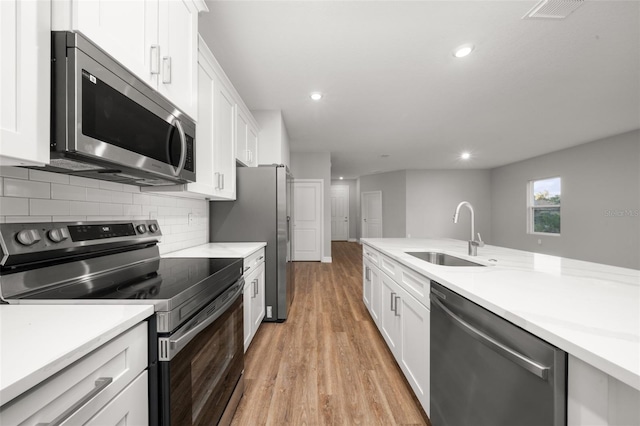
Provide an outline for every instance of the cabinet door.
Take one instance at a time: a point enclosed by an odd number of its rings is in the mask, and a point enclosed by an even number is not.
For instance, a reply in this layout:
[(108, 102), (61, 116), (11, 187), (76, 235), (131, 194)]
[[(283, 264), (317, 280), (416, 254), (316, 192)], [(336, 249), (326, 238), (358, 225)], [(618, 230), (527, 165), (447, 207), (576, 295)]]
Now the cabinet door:
[(381, 280), (382, 294), (380, 314), (380, 328), (383, 336), (391, 351), (399, 362), (400, 356), (400, 347), (402, 335), (401, 324), (398, 307), (400, 296), (397, 284), (385, 274), (381, 273)]
[(0, 165), (43, 165), (49, 163), (50, 91), (50, 83), (51, 5), (49, 1), (2, 0), (0, 6), (0, 84)]
[(225, 88), (220, 79), (216, 75), (214, 98), (214, 146), (215, 168), (217, 174), (214, 176), (217, 183), (215, 192), (217, 196), (227, 199), (235, 199), (235, 125), (236, 107), (235, 102), (229, 91)]
[(401, 357), (399, 363), (406, 377), (427, 414), (429, 414), (429, 393), (430, 343), (430, 310), (403, 289), (399, 287), (400, 293), (397, 310), (401, 324), (402, 336), (400, 353)]
[(363, 301), (366, 307), (371, 311), (371, 267), (369, 262), (365, 259), (363, 259)]
[(252, 331), (252, 315), (253, 293), (253, 285), (250, 280), (250, 276), (254, 275), (253, 273), (245, 277), (245, 283), (243, 291), (243, 318), (244, 352), (246, 353), (250, 343), (253, 336)]
[(236, 159), (249, 167), (249, 155), (247, 150), (248, 122), (240, 107), (237, 108), (236, 127)]
[(370, 312), (375, 322), (380, 328), (381, 324), (382, 295), (382, 288), (381, 273), (379, 269), (371, 263), (370, 265), (371, 297), (371, 301)]
[(247, 150), (249, 157), (249, 162), (247, 165), (251, 167), (256, 167), (258, 164), (258, 130), (249, 124), (247, 127)]
[(254, 336), (260, 326), (265, 315), (265, 264), (261, 262), (256, 271), (255, 284), (254, 298), (252, 302), (252, 333)]
[(154, 59), (163, 54), (159, 46), (159, 33), (158, 22), (159, 4), (158, 0), (141, 0), (137, 1), (117, 0), (103, 0), (81, 1), (71, 1), (71, 22), (65, 22), (63, 15), (68, 12), (68, 5), (63, 2), (53, 2), (54, 6), (55, 22), (59, 22), (60, 29), (77, 29), (112, 56), (119, 62), (141, 79), (153, 87), (157, 88), (157, 72), (158, 62)]
[(198, 11), (194, 3), (190, 0), (161, 0), (159, 10), (160, 70), (158, 86), (158, 91), (173, 102), (182, 110), (192, 117), (197, 118), (197, 87), (198, 23)]

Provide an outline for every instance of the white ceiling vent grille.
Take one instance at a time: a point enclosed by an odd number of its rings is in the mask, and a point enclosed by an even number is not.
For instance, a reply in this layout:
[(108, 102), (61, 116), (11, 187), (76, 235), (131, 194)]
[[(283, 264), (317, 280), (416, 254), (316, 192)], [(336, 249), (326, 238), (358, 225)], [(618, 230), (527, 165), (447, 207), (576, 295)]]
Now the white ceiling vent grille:
[(564, 19), (584, 3), (584, 0), (543, 0), (536, 5), (521, 19)]

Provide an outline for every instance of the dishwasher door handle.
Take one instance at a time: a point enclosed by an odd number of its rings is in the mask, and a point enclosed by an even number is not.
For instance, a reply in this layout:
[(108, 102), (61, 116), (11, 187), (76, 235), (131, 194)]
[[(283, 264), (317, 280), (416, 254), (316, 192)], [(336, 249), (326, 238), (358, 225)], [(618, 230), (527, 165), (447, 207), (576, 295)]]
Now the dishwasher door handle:
[(431, 297), (431, 301), (442, 310), (459, 326), (472, 337), (484, 344), (491, 349), (542, 379), (546, 381), (548, 378), (550, 368), (540, 364), (534, 361), (513, 349), (506, 346), (464, 321), (447, 308), (437, 297)]

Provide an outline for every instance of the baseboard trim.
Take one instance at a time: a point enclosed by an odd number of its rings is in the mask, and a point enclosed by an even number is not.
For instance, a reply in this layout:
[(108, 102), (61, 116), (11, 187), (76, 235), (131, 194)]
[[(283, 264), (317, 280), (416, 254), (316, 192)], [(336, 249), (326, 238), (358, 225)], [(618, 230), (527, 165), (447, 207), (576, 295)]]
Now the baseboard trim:
[(332, 263), (332, 257), (325, 257), (327, 256), (323, 257), (322, 258), (321, 262), (324, 263)]
[(348, 242), (357, 242), (357, 239), (355, 238), (350, 238), (349, 237)]

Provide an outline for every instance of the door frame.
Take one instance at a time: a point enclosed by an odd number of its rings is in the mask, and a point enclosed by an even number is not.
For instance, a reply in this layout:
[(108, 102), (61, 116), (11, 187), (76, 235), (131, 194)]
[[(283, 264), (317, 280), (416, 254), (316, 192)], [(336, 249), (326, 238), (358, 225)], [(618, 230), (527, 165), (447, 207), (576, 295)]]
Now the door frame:
[[(380, 198), (380, 204), (381, 208), (380, 215), (380, 224), (381, 234), (382, 234), (383, 226), (382, 203), (382, 191), (378, 190), (379, 191), (369, 191), (361, 192), (360, 207), (361, 205), (360, 211), (361, 233), (361, 238), (369, 238), (365, 233), (364, 219), (364, 215), (365, 203), (363, 202), (365, 194), (379, 194)], [(377, 238), (382, 238), (382, 235)]]
[[(320, 254), (320, 261), (324, 263), (331, 263), (331, 258), (325, 258), (324, 253), (324, 219), (325, 221), (324, 212), (324, 200), (325, 196), (324, 191), (324, 179), (303, 179), (293, 178), (292, 182), (293, 184), (293, 191), (295, 194), (295, 187), (296, 183), (320, 183)], [(292, 239), (293, 247), (292, 254), (295, 254), (295, 231), (292, 234)], [(295, 214), (294, 205), (291, 205), (293, 214), (294, 224), (295, 226)], [(292, 261), (299, 261), (294, 258), (292, 258)], [(295, 201), (295, 195), (294, 198)]]
[[(332, 191), (334, 187), (337, 188), (342, 188), (346, 189), (346, 206), (347, 220), (346, 233), (346, 237), (344, 241), (350, 241), (349, 234), (351, 218), (350, 213), (350, 189), (349, 185), (336, 184), (332, 184), (330, 190)], [(333, 241), (333, 228), (332, 230), (331, 241)], [(335, 240), (338, 241), (343, 241), (341, 240)]]

